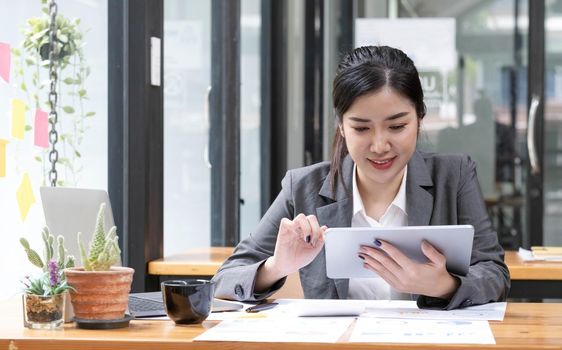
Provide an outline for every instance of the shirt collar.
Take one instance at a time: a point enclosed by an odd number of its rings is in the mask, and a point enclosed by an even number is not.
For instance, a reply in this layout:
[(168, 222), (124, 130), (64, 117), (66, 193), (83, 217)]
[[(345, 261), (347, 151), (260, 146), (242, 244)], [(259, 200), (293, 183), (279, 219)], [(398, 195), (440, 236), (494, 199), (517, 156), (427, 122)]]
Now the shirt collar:
[[(357, 167), (354, 163), (353, 170), (352, 182), (353, 192), (353, 216), (359, 212), (362, 212), (366, 215), (363, 204), (361, 196), (360, 196), (357, 184)], [(394, 205), (400, 209), (406, 214), (406, 184), (407, 174), (408, 170), (406, 166), (399, 190), (390, 205), (390, 206)]]

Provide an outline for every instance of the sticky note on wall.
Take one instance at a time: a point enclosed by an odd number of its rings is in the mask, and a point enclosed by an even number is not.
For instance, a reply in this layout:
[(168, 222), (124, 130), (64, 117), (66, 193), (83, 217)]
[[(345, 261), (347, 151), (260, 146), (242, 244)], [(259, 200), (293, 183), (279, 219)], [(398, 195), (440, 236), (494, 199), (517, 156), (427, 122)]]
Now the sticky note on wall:
[(34, 145), (44, 148), (48, 148), (48, 114), (40, 109), (37, 109), (35, 115), (34, 138)]
[(2, 139), (0, 139), (0, 177), (5, 177), (6, 175), (6, 145), (9, 141)]
[(23, 176), (20, 184), (17, 190), (16, 194), (16, 198), (18, 203), (20, 214), (22, 221), (25, 221), (26, 218), (32, 205), (36, 202), (31, 183), (28, 173), (26, 172)]
[(25, 127), (25, 103), (21, 100), (17, 99), (13, 99), (11, 102), (12, 126), (12, 137), (19, 139), (24, 139)]
[(9, 83), (10, 73), (11, 62), (11, 58), (10, 45), (6, 43), (2, 42), (0, 42), (0, 78), (2, 78), (5, 82)]

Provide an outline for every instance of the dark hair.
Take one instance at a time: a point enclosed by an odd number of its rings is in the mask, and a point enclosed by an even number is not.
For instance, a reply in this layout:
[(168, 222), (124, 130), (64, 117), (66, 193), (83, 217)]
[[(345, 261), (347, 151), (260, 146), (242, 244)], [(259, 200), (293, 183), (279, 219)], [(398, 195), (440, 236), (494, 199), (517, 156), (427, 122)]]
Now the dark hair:
[[(366, 46), (357, 48), (344, 55), (338, 67), (333, 84), (333, 100), (337, 126), (342, 124), (344, 114), (358, 97), (378, 91), (386, 86), (390, 87), (393, 91), (409, 99), (415, 107), (418, 119), (422, 119), (426, 113), (426, 107), (423, 100), (423, 92), (417, 69), (411, 59), (401, 50), (386, 46)], [(348, 153), (344, 138), (340, 134), (339, 127), (336, 127), (332, 148), (331, 175), (332, 190), (335, 194), (336, 183), (341, 176), (343, 160)]]

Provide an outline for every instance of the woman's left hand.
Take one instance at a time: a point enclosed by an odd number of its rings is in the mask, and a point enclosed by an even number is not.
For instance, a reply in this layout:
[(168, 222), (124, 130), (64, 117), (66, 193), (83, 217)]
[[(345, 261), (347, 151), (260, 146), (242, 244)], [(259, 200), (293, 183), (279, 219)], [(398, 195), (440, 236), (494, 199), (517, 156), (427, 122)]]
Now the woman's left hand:
[(449, 274), (446, 268), (446, 258), (440, 252), (427, 242), (423, 241), (421, 247), (423, 254), (427, 257), (429, 261), (425, 263), (418, 263), (410, 259), (406, 256), (398, 249), (389, 243), (381, 240), (381, 245), (377, 248), (362, 246), (359, 252), (359, 256), (363, 258), (365, 267), (375, 272), (387, 282), (394, 289), (399, 292), (416, 294), (446, 299), (450, 299), (457, 289), (460, 283), (458, 279)]

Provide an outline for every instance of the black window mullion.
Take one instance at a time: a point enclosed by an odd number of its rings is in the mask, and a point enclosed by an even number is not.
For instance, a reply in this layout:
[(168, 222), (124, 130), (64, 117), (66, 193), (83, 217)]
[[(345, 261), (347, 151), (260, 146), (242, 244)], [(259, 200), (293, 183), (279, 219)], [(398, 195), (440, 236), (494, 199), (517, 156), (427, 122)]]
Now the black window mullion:
[(264, 214), (280, 190), (280, 183), (287, 169), (287, 6), (287, 0), (261, 0), (261, 14), (262, 18), (261, 25), (261, 107), (260, 134), (261, 192), (261, 212)]
[(108, 6), (108, 120), (108, 189), (115, 225), (120, 236), (119, 245), (122, 251), (123, 265), (128, 265), (127, 251), (122, 233), (124, 232), (124, 174), (121, 166), (124, 162), (124, 126), (125, 96), (125, 71), (127, 52), (125, 42), (126, 7), (127, 1), (121, 1), (109, 0)]
[[(354, 47), (354, 38), (355, 8), (356, 1), (339, 0), (339, 8), (338, 25), (340, 29), (337, 44), (339, 54), (342, 55), (347, 52), (351, 51)], [(340, 57), (338, 57), (339, 62)]]
[(306, 0), (305, 5), (305, 36), (304, 63), (305, 67), (304, 112), (304, 160), (306, 166), (323, 160), (323, 94), (324, 50), (324, 2), (321, 0)]
[(150, 86), (150, 37), (154, 36), (163, 39), (163, 0), (137, 0), (133, 1), (109, 0), (109, 65), (108, 156), (109, 188), (122, 248), (124, 265), (135, 269), (132, 286), (132, 291), (158, 290), (158, 278), (147, 275), (147, 262), (163, 256), (163, 78), (160, 86)]
[(544, 88), (545, 80), (544, 76), (545, 68), (545, 3), (542, 1), (528, 0), (529, 9), (528, 68), (528, 105), (530, 106), (533, 97), (538, 98), (539, 103), (536, 112), (536, 120), (534, 124), (534, 144), (536, 151), (538, 164), (538, 168), (534, 171), (531, 166), (530, 161), (527, 167), (527, 179), (526, 183), (527, 187), (526, 199), (527, 215), (527, 237), (522, 244), (526, 247), (543, 244), (543, 217), (544, 212), (543, 193), (544, 171), (544, 157), (543, 153), (544, 147)]
[(210, 100), (210, 124), (209, 145), (211, 168), (211, 246), (233, 246), (239, 241), (240, 203), (240, 0), (212, 0), (212, 9), (211, 87)]

